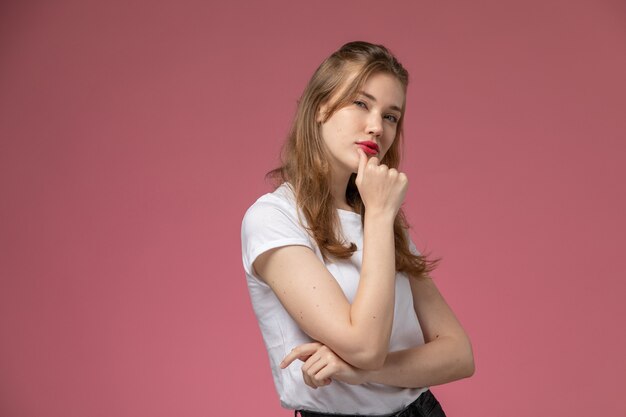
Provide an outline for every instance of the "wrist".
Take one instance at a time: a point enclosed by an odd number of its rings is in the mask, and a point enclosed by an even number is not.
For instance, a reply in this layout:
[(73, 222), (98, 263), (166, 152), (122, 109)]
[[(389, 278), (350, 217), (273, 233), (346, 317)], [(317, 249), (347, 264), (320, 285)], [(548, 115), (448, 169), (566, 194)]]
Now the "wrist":
[(389, 224), (393, 225), (396, 217), (396, 212), (392, 210), (386, 209), (368, 209), (365, 211), (364, 222), (379, 222), (385, 224)]
[(360, 380), (359, 385), (362, 384), (366, 383), (373, 382), (372, 374), (377, 371), (358, 369), (357, 372), (358, 375)]

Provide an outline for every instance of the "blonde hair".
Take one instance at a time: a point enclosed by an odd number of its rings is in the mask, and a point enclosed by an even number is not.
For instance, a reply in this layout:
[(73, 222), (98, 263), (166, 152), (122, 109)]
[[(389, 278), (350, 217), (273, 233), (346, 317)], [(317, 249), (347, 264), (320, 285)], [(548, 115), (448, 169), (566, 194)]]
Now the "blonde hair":
[[(324, 258), (332, 257), (342, 259), (350, 258), (356, 249), (355, 243), (346, 243), (337, 233), (340, 224), (330, 189), (331, 172), (328, 157), (321, 133), (321, 125), (317, 120), (322, 105), (328, 106), (321, 122), (325, 122), (338, 110), (352, 102), (370, 76), (381, 72), (391, 74), (401, 82), (405, 95), (409, 80), (408, 73), (396, 58), (383, 46), (360, 41), (345, 44), (325, 60), (316, 70), (299, 100), (295, 118), (282, 151), (282, 165), (268, 173), (277, 186), (286, 181), (290, 183), (294, 190), (297, 204), (306, 218), (308, 231), (316, 242)], [(439, 259), (430, 262), (425, 256), (413, 254), (409, 249), (408, 226), (403, 212), (400, 208), (394, 222), (396, 270), (417, 278), (424, 277), (435, 268)], [(405, 103), (402, 104), (402, 115), (398, 121), (395, 140), (380, 162), (393, 169), (400, 165)], [(356, 173), (350, 177), (346, 192), (347, 203), (360, 213), (363, 222), (365, 208), (355, 183)]]

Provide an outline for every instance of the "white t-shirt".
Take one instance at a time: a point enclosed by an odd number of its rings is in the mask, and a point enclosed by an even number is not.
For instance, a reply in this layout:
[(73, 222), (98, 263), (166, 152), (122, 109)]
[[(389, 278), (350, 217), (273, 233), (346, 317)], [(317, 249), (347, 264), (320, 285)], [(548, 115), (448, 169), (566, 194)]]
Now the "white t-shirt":
[[(273, 192), (263, 195), (247, 210), (242, 223), (242, 257), (252, 304), (268, 351), (273, 378), (283, 407), (328, 413), (359, 414), (385, 414), (400, 410), (414, 401), (426, 388), (402, 388), (373, 383), (351, 385), (334, 380), (330, 385), (314, 389), (304, 383), (301, 371), (303, 362), (297, 360), (285, 369), (280, 369), (279, 363), (295, 347), (313, 340), (301, 330), (285, 309), (270, 287), (255, 274), (252, 267), (254, 260), (262, 253), (273, 248), (290, 245), (301, 245), (311, 248), (335, 278), (349, 301), (353, 302), (359, 282), (362, 259), (363, 233), (360, 214), (338, 209), (343, 235), (347, 241), (356, 243), (358, 249), (350, 259), (325, 262), (314, 240), (299, 223), (293, 190), (285, 182)], [(424, 343), (423, 335), (414, 309), (409, 281), (405, 274), (397, 273), (396, 281), (394, 319), (390, 343), (390, 352), (417, 346)], [(416, 251), (415, 246), (411, 243), (412, 250)]]

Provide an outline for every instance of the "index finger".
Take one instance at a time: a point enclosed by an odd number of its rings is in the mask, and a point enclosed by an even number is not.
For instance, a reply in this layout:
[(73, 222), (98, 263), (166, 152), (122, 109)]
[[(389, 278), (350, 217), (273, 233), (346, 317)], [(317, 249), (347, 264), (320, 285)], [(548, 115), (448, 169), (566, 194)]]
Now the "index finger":
[(299, 359), (303, 361), (317, 351), (318, 347), (318, 343), (310, 343), (306, 344), (300, 345), (293, 349), (290, 353), (286, 355), (284, 359), (281, 361), (280, 366), (283, 369), (290, 365), (295, 359)]
[(365, 167), (367, 163), (367, 157), (362, 149), (358, 148), (357, 151), (359, 155), (359, 164), (357, 174), (357, 178), (360, 178), (363, 174)]

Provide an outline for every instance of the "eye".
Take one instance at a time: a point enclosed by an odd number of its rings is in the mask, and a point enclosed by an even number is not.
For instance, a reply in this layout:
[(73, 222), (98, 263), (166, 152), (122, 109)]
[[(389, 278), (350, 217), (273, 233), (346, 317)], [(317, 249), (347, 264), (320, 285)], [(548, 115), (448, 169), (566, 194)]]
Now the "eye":
[(386, 115), (385, 118), (394, 124), (398, 122), (398, 117), (394, 116), (396, 115)]
[(363, 108), (367, 108), (367, 104), (364, 102), (359, 100), (355, 100), (353, 103), (358, 106)]

